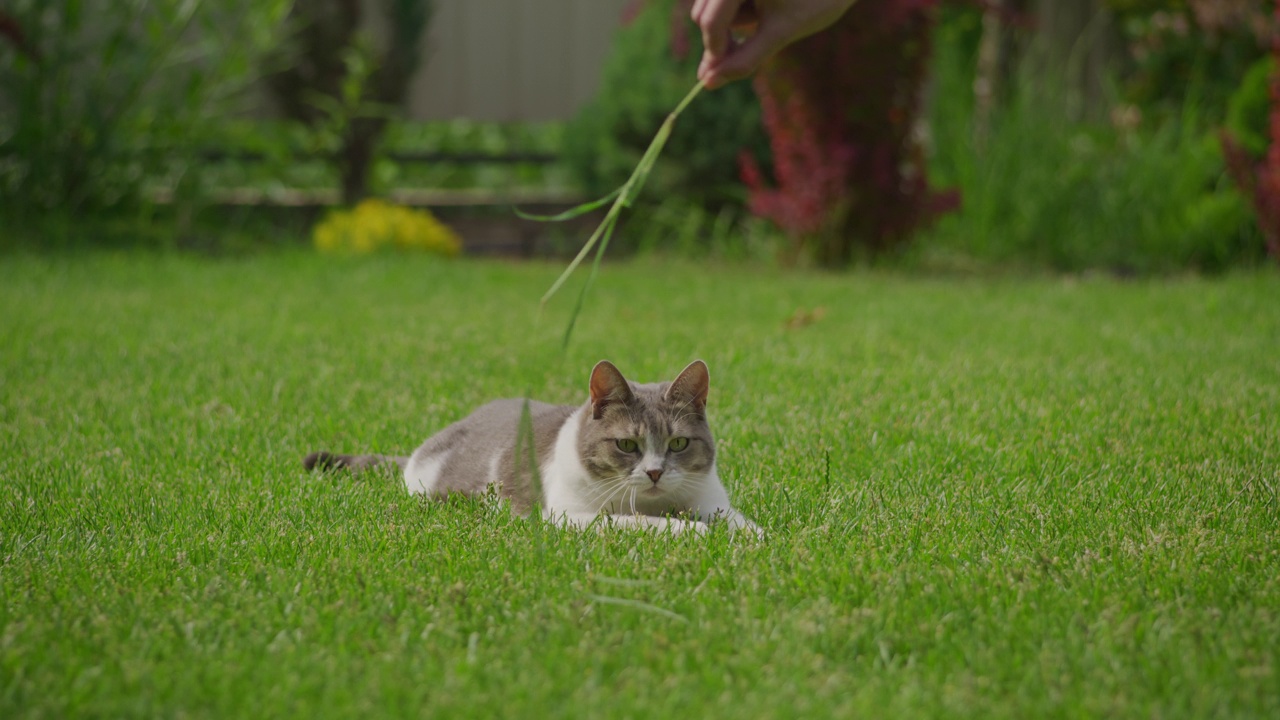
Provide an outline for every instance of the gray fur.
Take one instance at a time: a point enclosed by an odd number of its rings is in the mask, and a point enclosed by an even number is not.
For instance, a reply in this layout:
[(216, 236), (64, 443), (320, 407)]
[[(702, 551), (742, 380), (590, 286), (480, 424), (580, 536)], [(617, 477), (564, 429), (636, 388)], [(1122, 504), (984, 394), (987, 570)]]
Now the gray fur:
[[(525, 455), (517, 473), (515, 454), (525, 400), (504, 399), (490, 402), (428, 439), (407, 461), (406, 474), (420, 470), (431, 459), (447, 452), (447, 458), (439, 472), (440, 481), (434, 494), (462, 493), (472, 495), (483, 493), (490, 483), (490, 463), (493, 456), (498, 455), (498, 480), (500, 493), (512, 501), (513, 510), (526, 515), (534, 504), (536, 495), (530, 465)], [(535, 457), (539, 459), (547, 457), (561, 427), (576, 408), (565, 405), (553, 405), (536, 401), (528, 401), (533, 429)]]

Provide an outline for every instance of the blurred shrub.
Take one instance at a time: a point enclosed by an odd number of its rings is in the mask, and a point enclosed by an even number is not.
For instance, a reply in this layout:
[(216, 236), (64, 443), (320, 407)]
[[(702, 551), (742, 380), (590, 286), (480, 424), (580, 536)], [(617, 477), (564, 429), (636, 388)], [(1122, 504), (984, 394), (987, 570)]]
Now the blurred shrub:
[[(411, 80), (422, 61), (424, 32), (434, 11), (433, 0), (380, 0), (376, 2), (352, 2), (348, 0), (294, 0), (289, 16), (291, 30), (270, 61), (278, 69), (268, 77), (268, 85), (287, 117), (313, 129), (318, 148), (335, 160), (344, 204), (355, 204), (369, 193), (369, 182), (383, 134), (391, 117), (403, 107)], [(370, 19), (388, 29), (386, 47), (379, 47), (372, 35), (362, 30)]]
[[(689, 19), (687, 4), (673, 0), (650, 0), (642, 4), (634, 18), (617, 32), (596, 99), (586, 106), (565, 131), (563, 157), (589, 194), (599, 196), (610, 192), (627, 180), (668, 113), (672, 111), (696, 81), (696, 70), (702, 50), (700, 36)], [(743, 151), (767, 165), (768, 147), (757, 99), (748, 83), (739, 82), (702, 95), (684, 111), (643, 193), (650, 199), (678, 195), (703, 206), (743, 205), (746, 195), (737, 176), (737, 158)], [(643, 223), (642, 213), (634, 213), (634, 220)]]
[(319, 251), (342, 253), (366, 253), (383, 250), (422, 251), (450, 257), (458, 255), (461, 250), (461, 241), (454, 231), (426, 211), (397, 206), (378, 199), (366, 199), (351, 209), (331, 211), (313, 230), (313, 244)]
[(930, 191), (922, 147), (915, 132), (930, 51), (936, 0), (861, 0), (830, 28), (789, 46), (764, 65), (754, 84), (763, 106), (775, 165), (772, 181), (748, 158), (744, 163), (744, 178), (751, 189), (751, 210), (787, 231), (800, 251), (807, 252), (823, 266), (843, 266), (861, 254), (879, 253), (902, 246), (915, 230), (953, 203)]
[[(1260, 62), (1249, 74), (1232, 100), (1228, 126), (1222, 135), (1222, 144), (1231, 174), (1237, 185), (1251, 202), (1258, 227), (1265, 239), (1267, 248), (1274, 259), (1280, 261), (1280, 75), (1276, 72), (1280, 59), (1280, 37), (1275, 37), (1268, 62)], [(1274, 11), (1274, 22), (1280, 23), (1280, 2)]]
[(1188, 102), (1196, 103), (1205, 117), (1212, 122), (1221, 121), (1229, 97), (1245, 73), (1265, 52), (1271, 29), (1268, 17), (1273, 4), (1270, 0), (1108, 0), (1108, 4), (1118, 18), (1128, 44), (1131, 65), (1124, 74), (1123, 83), (1128, 99), (1142, 107), (1150, 114), (1177, 115)]
[(1264, 249), (1245, 198), (1231, 186), (1215, 132), (1191, 102), (1177, 116), (1137, 123), (1119, 113), (1112, 124), (1071, 123), (1060, 93), (1039, 77), (1018, 77), (1006, 102), (996, 109), (989, 138), (981, 152), (974, 146), (967, 107), (972, 105), (970, 59), (944, 30), (939, 39), (933, 123), (936, 153), (932, 165), (940, 180), (960, 186), (965, 201), (960, 212), (943, 219), (925, 243), (928, 252), (1006, 264), (1043, 267), (1069, 271), (1101, 269), (1124, 273), (1166, 272), (1190, 268), (1214, 270), (1259, 260)]
[(672, 254), (685, 258), (736, 261), (746, 260), (768, 262), (777, 260), (780, 242), (777, 231), (769, 222), (742, 213), (739, 208), (727, 206), (713, 210), (676, 196), (668, 196), (645, 206), (642, 222), (634, 222), (635, 217), (627, 219), (624, 229), (627, 249), (640, 254)]
[(1269, 117), (1271, 105), (1271, 82), (1276, 70), (1276, 63), (1273, 57), (1263, 57), (1249, 69), (1239, 87), (1229, 99), (1225, 129), (1238, 144), (1257, 160), (1265, 155), (1270, 144), (1269, 133)]
[(255, 58), (270, 45), (288, 2), (245, 0), (202, 3), (185, 0), (12, 0), (3, 7), (6, 24), (16, 28), (25, 43), (0, 43), (0, 203), (9, 217), (28, 215), (39, 217), (51, 210), (78, 212), (124, 206), (139, 198), (145, 186), (184, 187), (199, 168), (195, 150), (215, 132), (217, 123), (235, 108), (233, 101), (252, 81)]

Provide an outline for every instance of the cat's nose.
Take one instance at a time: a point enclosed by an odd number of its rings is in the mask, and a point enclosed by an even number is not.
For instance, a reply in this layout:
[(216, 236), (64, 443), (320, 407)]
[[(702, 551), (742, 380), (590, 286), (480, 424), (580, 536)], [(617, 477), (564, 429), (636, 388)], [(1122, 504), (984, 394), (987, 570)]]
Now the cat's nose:
[(652, 482), (656, 485), (659, 481), (660, 478), (663, 473), (662, 469), (655, 469), (651, 470), (647, 470), (646, 473), (650, 478)]

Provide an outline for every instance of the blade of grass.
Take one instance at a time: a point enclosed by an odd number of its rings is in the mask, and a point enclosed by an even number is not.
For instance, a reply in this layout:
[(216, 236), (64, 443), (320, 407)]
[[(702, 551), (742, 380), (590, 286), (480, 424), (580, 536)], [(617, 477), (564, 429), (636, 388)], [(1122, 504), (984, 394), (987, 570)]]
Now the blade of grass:
[[(607, 232), (611, 235), (612, 228), (617, 219), (619, 206), (615, 201), (614, 205), (601, 223), (592, 234), (576, 256), (540, 300), (540, 304), (544, 306), (551, 297), (556, 293), (595, 245), (602, 233)], [(606, 237), (604, 246), (607, 246), (608, 238)]]
[(534, 504), (530, 514), (534, 517), (541, 517), (541, 507), (538, 501), (542, 496), (542, 490), (540, 472), (536, 457), (536, 447), (531, 412), (530, 403), (527, 392), (523, 403), (520, 419), (515, 450), (514, 467), (517, 477), (525, 470), (523, 466), (527, 463)]
[(578, 317), (584, 305), (586, 295), (594, 280), (604, 253), (607, 248), (622, 208), (629, 207), (640, 192), (669, 137), (676, 120), (686, 107), (705, 88), (701, 80), (686, 95), (673, 111), (667, 116), (627, 182), (605, 198), (578, 206), (557, 216), (542, 218), (517, 213), (532, 220), (557, 221), (572, 218), (599, 207), (609, 200), (614, 199), (604, 219), (588, 239), (582, 248), (541, 299), (540, 303), (543, 307), (559, 290), (591, 251), (595, 247), (596, 253), (591, 272), (581, 290), (567, 326), (562, 347), (567, 348)]
[[(561, 350), (567, 349), (579, 314), (584, 306), (587, 293), (596, 278), (607, 243), (607, 237), (593, 260), (587, 280), (581, 287), (563, 337)], [(606, 225), (602, 225), (607, 235), (611, 235), (612, 231), (617, 219), (616, 214), (606, 218)]]
[(592, 601), (597, 603), (621, 606), (655, 614), (684, 623), (690, 622), (687, 618), (677, 613), (643, 601), (589, 593), (587, 597)]
[(615, 199), (621, 192), (623, 188), (619, 187), (607, 195), (594, 201), (582, 204), (555, 215), (540, 215), (525, 213), (518, 208), (512, 207), (513, 212), (520, 218), (539, 222), (560, 222), (572, 219), (594, 210)]

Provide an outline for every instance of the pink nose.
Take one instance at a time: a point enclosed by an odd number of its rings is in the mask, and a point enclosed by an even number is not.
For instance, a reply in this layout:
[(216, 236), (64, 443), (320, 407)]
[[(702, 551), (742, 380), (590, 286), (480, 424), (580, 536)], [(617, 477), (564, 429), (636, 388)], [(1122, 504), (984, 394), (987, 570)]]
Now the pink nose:
[(650, 478), (654, 484), (657, 484), (663, 472), (661, 469), (647, 470), (646, 473)]

